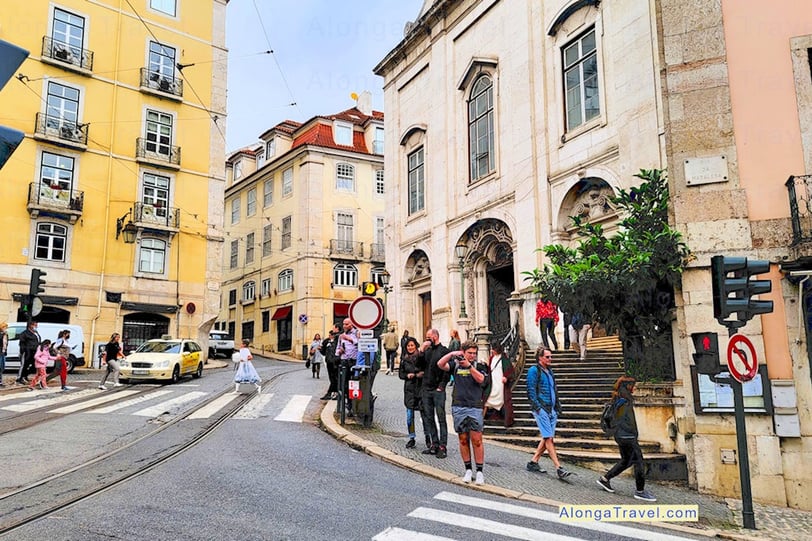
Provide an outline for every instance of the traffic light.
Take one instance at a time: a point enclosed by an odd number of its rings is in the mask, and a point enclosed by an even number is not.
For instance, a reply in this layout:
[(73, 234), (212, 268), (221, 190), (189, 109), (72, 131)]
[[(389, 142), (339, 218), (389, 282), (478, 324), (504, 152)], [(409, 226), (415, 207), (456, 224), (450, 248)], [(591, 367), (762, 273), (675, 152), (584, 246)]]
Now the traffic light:
[[(732, 331), (743, 326), (756, 315), (773, 312), (773, 301), (753, 300), (753, 296), (770, 292), (772, 288), (771, 280), (757, 280), (754, 276), (768, 272), (770, 264), (767, 260), (751, 260), (741, 257), (712, 256), (711, 264), (714, 316), (721, 325), (726, 326)], [(731, 320), (727, 319), (732, 313), (736, 313), (736, 319)]]
[[(0, 39), (0, 89), (2, 89), (10, 78), (29, 54), (29, 52), (17, 46)], [(0, 167), (1, 169), (14, 151), (24, 138), (24, 132), (3, 126), (0, 126)]]
[(691, 335), (696, 353), (692, 355), (699, 374), (717, 375), (720, 371), (720, 365), (717, 333), (709, 332), (702, 332), (698, 333), (692, 333)]
[(366, 296), (375, 296), (377, 292), (379, 286), (374, 282), (368, 281), (370, 282), (362, 282), (362, 294)]
[(29, 294), (32, 298), (39, 295), (40, 293), (44, 293), (45, 289), (44, 290), (45, 280), (41, 278), (47, 274), (39, 269), (33, 268), (31, 274), (31, 278), (30, 283)]

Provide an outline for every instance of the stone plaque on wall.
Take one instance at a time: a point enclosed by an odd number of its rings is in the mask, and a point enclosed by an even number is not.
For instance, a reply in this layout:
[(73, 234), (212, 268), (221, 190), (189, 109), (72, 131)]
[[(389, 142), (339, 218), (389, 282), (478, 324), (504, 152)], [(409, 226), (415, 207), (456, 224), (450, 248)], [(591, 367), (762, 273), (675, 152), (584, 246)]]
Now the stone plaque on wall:
[(684, 159), (684, 172), (687, 186), (692, 186), (712, 183), (727, 182), (729, 178), (728, 173), (728, 165), (725, 154), (719, 156)]

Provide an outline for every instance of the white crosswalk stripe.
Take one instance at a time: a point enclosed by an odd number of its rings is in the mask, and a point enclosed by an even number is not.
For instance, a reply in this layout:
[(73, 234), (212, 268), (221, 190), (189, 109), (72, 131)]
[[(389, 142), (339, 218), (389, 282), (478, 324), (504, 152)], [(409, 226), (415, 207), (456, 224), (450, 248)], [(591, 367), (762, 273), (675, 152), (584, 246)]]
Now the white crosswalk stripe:
[(228, 405), (232, 401), (237, 398), (238, 395), (234, 394), (226, 394), (214, 400), (205, 406), (199, 409), (190, 415), (187, 419), (207, 419)]
[(204, 392), (189, 392), (182, 395), (147, 408), (134, 412), (132, 415), (147, 417), (157, 417), (167, 412), (171, 412), (177, 409), (182, 405), (197, 399), (207, 394)]
[(152, 400), (161, 396), (164, 396), (173, 392), (169, 390), (161, 390), (150, 393), (124, 401), (120, 403), (114, 404), (106, 407), (93, 410), (92, 413), (103, 414), (109, 413)]
[(0, 408), (6, 411), (24, 412), (51, 406), (72, 401), (81, 398), (101, 393), (102, 391), (95, 389), (88, 389), (73, 393), (60, 393), (50, 398), (39, 398), (29, 401), (11, 405)]
[[(577, 529), (571, 536), (553, 532), (544, 523), (554, 523), (559, 527), (562, 523), (557, 513), (520, 505), (448, 492), (440, 492), (433, 499), (462, 506), (466, 509), (479, 508), (489, 513), (496, 513), (498, 517), (506, 514), (505, 520), (494, 520), (478, 516), (476, 512), (457, 513), (449, 511), (447, 505), (434, 508), (421, 506), (408, 513), (408, 517), (424, 520), (430, 523), (477, 531), (489, 536), (534, 541), (574, 541), (591, 537), (597, 532), (603, 536), (621, 536), (625, 538), (652, 541), (688, 541), (690, 539), (673, 534), (635, 528), (614, 523), (598, 522), (576, 522), (568, 525)], [(449, 538), (415, 530), (396, 527), (390, 527), (371, 538), (375, 541), (404, 541), (409, 540), (448, 541)], [(522, 525), (516, 524), (517, 520), (511, 517), (519, 517), (541, 521), (538, 527), (528, 527), (527, 521)]]
[(133, 390), (127, 390), (123, 391), (120, 391), (116, 393), (112, 393), (90, 400), (76, 404), (66, 406), (53, 410), (52, 413), (71, 413), (94, 407), (99, 405), (105, 403), (137, 393), (139, 391)]
[(305, 411), (312, 397), (308, 395), (293, 395), (281, 412), (273, 419), (278, 421), (295, 422), (302, 422)]
[(274, 395), (273, 393), (269, 393), (265, 394), (258, 394), (253, 398), (244, 406), (241, 409), (238, 413), (234, 415), (233, 419), (256, 419), (261, 416), (265, 407), (271, 400)]

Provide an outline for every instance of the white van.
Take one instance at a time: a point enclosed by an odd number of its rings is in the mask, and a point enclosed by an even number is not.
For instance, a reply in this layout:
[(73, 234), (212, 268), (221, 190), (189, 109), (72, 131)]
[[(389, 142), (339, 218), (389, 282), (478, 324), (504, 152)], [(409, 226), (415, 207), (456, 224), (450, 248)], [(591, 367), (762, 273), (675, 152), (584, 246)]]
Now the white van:
[[(68, 361), (68, 371), (71, 372), (77, 366), (84, 366), (85, 362), (84, 352), (85, 346), (85, 340), (82, 328), (76, 325), (49, 323), (38, 323), (37, 331), (42, 340), (49, 339), (52, 343), (57, 340), (59, 332), (68, 329), (71, 333), (69, 343), (73, 346)], [(8, 336), (8, 345), (6, 361), (6, 371), (18, 370), (20, 365), (19, 344), (19, 335), (26, 329), (27, 323), (23, 322), (10, 323), (7, 330)]]

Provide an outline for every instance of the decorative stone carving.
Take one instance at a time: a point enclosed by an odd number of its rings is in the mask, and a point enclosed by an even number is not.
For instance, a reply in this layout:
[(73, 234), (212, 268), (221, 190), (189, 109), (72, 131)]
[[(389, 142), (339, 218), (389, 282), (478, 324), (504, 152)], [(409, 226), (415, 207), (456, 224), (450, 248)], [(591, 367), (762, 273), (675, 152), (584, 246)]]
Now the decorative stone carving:
[(405, 275), (407, 276), (409, 282), (421, 281), (431, 277), (431, 271), (429, 259), (425, 253), (418, 250), (411, 255), (407, 262)]
[(611, 204), (610, 198), (614, 196), (614, 192), (612, 188), (602, 180), (587, 180), (588, 183), (577, 197), (573, 205), (570, 215), (582, 217), (588, 221), (595, 221), (600, 219), (606, 215), (614, 213), (615, 209)]

